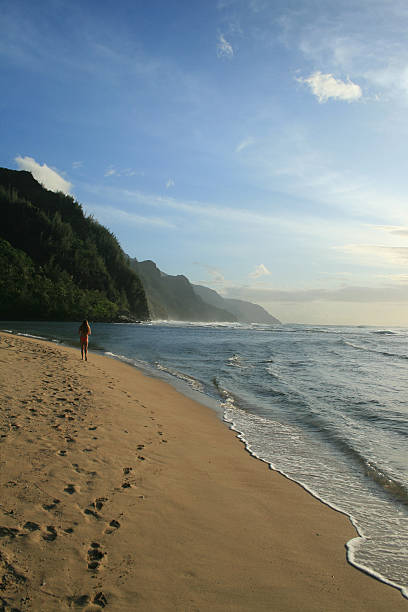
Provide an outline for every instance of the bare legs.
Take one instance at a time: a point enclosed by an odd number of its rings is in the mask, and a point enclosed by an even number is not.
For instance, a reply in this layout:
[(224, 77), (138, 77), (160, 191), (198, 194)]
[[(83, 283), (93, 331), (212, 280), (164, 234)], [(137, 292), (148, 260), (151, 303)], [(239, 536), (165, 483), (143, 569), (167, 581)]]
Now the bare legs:
[(85, 361), (87, 361), (87, 348), (88, 348), (86, 343), (81, 343), (81, 357), (83, 361), (85, 356)]

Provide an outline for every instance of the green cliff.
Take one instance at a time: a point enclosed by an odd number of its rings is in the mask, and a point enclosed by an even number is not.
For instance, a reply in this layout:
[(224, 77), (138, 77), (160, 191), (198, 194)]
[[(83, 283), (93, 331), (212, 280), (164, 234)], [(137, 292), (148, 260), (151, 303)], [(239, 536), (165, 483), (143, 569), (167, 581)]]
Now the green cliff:
[(236, 317), (232, 313), (225, 310), (208, 304), (201, 299), (195, 292), (192, 285), (186, 277), (181, 275), (173, 276), (163, 273), (153, 261), (148, 261), (139, 262), (135, 259), (131, 259), (130, 264), (140, 277), (144, 286), (148, 300), (149, 310), (153, 319), (164, 319), (184, 321), (200, 321), (204, 322), (215, 321), (237, 321)]
[(0, 319), (11, 319), (78, 320), (84, 318), (103, 321), (142, 320), (149, 318), (146, 296), (139, 278), (129, 266), (127, 257), (113, 234), (94, 219), (85, 215), (80, 204), (69, 196), (49, 191), (40, 185), (29, 172), (0, 168)]

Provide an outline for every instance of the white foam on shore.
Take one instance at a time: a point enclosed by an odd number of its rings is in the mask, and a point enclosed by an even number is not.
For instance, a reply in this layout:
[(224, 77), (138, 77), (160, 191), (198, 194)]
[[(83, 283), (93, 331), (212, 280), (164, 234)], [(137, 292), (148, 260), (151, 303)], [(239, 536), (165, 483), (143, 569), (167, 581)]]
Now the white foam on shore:
[[(366, 533), (356, 517), (351, 512), (344, 509), (342, 505), (329, 500), (326, 496), (319, 493), (317, 489), (305, 482), (299, 477), (295, 478), (288, 470), (283, 469), (276, 463), (271, 461), (272, 451), (269, 455), (263, 443), (261, 452), (255, 448), (249, 440), (252, 436), (256, 437), (261, 428), (272, 429), (274, 434), (270, 436), (271, 448), (276, 446), (276, 439), (291, 440), (291, 442), (301, 444), (302, 431), (296, 432), (292, 426), (287, 426), (256, 415), (248, 413), (236, 407), (233, 396), (224, 390), (225, 399), (222, 405), (224, 409), (224, 421), (229, 424), (230, 428), (238, 434), (238, 438), (243, 442), (247, 451), (254, 457), (269, 464), (270, 468), (296, 483), (318, 500), (334, 510), (348, 517), (359, 535), (346, 543), (347, 559), (350, 564), (367, 574), (380, 581), (399, 590), (404, 597), (408, 599), (408, 587), (386, 577), (379, 571), (357, 559), (359, 553), (365, 545), (369, 544), (372, 538)], [(236, 423), (238, 414), (245, 419), (245, 425)]]
[(49, 338), (42, 336), (31, 334), (27, 332), (20, 332), (12, 330), (6, 329), (1, 329), (0, 331), (11, 334), (16, 336), (25, 337), (29, 338), (42, 340), (59, 344), (61, 344), (61, 341), (55, 338)]
[(204, 387), (202, 383), (196, 379), (186, 374), (182, 373), (175, 369), (163, 365), (158, 362), (154, 362), (157, 369), (170, 375), (186, 383), (194, 389), (195, 391), (204, 392)]

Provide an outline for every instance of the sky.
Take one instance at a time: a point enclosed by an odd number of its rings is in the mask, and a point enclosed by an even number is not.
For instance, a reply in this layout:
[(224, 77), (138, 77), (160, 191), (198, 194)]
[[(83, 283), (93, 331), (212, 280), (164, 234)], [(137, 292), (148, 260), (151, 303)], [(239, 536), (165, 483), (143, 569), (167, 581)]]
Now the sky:
[(408, 326), (408, 172), (407, 163), (408, 121), (408, 2), (404, 0), (107, 0), (0, 0), (0, 166), (30, 171), (46, 188), (71, 194), (92, 215), (115, 234), (126, 254), (139, 260), (151, 259), (167, 274), (184, 274), (191, 282), (211, 287), (223, 295), (259, 303), (284, 323)]

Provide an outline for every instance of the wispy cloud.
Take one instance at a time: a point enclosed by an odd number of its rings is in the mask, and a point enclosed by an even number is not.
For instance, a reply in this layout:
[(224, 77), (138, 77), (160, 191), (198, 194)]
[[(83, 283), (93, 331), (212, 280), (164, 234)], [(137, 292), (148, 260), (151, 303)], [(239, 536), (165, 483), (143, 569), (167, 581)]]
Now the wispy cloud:
[(116, 169), (113, 167), (111, 166), (105, 170), (104, 176), (107, 177), (112, 176), (116, 174)]
[(83, 162), (81, 161), (76, 161), (72, 162), (72, 168), (75, 169), (82, 168), (83, 166)]
[(225, 282), (225, 277), (222, 271), (218, 268), (203, 263), (195, 262), (195, 265), (199, 266), (205, 269), (210, 278), (210, 280), (207, 279), (202, 281), (197, 281), (197, 284), (207, 284), (211, 283), (213, 285), (219, 285), (223, 286)]
[(176, 226), (172, 223), (164, 219), (157, 217), (148, 217), (140, 215), (107, 205), (93, 205), (88, 204), (84, 205), (84, 209), (87, 214), (95, 216), (99, 222), (109, 224), (107, 225), (118, 224), (116, 223), (134, 226), (151, 226), (161, 228), (174, 229)]
[(46, 189), (56, 192), (60, 191), (69, 195), (72, 184), (60, 175), (57, 170), (51, 168), (46, 164), (41, 165), (33, 158), (28, 156), (24, 157), (17, 156), (15, 160), (21, 170), (29, 171), (37, 181), (41, 183)]
[(387, 246), (363, 244), (351, 244), (339, 247), (335, 247), (336, 250), (341, 251), (372, 265), (377, 265), (381, 264), (385, 265), (390, 264), (406, 266), (408, 261), (408, 247), (394, 246)]
[(236, 153), (240, 153), (241, 152), (248, 147), (254, 143), (255, 141), (253, 137), (248, 137), (244, 139), (243, 139), (237, 146), (235, 150)]
[(166, 208), (194, 215), (203, 216), (207, 218), (220, 219), (228, 220), (229, 223), (236, 222), (241, 222), (252, 225), (259, 225), (272, 224), (276, 223), (276, 216), (258, 213), (243, 209), (238, 210), (227, 206), (218, 206), (203, 202), (178, 200), (174, 198), (145, 193), (137, 190), (120, 190), (120, 195), (132, 202), (162, 208)]
[(168, 189), (174, 186), (175, 186), (175, 181), (171, 178), (169, 178), (166, 182), (166, 189)]
[(331, 74), (324, 74), (318, 71), (306, 78), (297, 78), (298, 81), (305, 84), (309, 87), (320, 103), (326, 102), (330, 99), (352, 102), (359, 100), (362, 96), (362, 91), (360, 86), (354, 83), (349, 78), (346, 82), (336, 78)]
[(225, 38), (223, 34), (220, 34), (218, 38), (217, 49), (217, 56), (221, 58), (223, 58), (232, 59), (234, 55), (234, 51), (232, 46)]
[(130, 168), (119, 169), (112, 165), (105, 170), (104, 175), (106, 177), (114, 176), (119, 177), (143, 176), (145, 172)]
[(226, 228), (235, 228), (240, 231), (280, 232), (284, 235), (299, 235), (312, 237), (319, 241), (324, 237), (330, 237), (331, 244), (343, 244), (345, 235), (354, 242), (358, 241), (362, 235), (360, 227), (350, 226), (348, 220), (333, 224), (332, 220), (310, 216), (298, 216), (288, 215), (286, 208), (277, 208), (271, 205), (266, 211), (242, 208), (238, 209), (230, 206), (206, 201), (184, 200), (165, 195), (160, 195), (136, 190), (92, 184), (86, 184), (87, 193), (92, 193), (94, 197), (109, 198), (109, 201), (123, 202), (127, 208), (141, 209), (152, 208), (159, 210), (162, 217), (166, 218), (170, 216), (179, 223), (199, 223), (203, 230), (205, 224), (207, 232), (224, 223)]
[(352, 302), (357, 303), (392, 302), (405, 303), (408, 299), (408, 284), (405, 285), (400, 284), (378, 287), (356, 286), (350, 286), (332, 290), (323, 289), (285, 290), (250, 287), (227, 287), (222, 294), (226, 297), (229, 297), (248, 300), (263, 304), (286, 303), (331, 302)]
[(322, 150), (314, 139), (312, 131), (307, 127), (295, 124), (275, 131), (273, 144), (271, 138), (257, 139), (257, 146), (253, 148), (241, 159), (256, 176), (259, 184), (263, 184), (267, 188), (302, 201), (314, 202), (316, 214), (325, 216), (336, 212), (373, 222), (393, 224), (408, 225), (408, 210), (405, 186), (395, 182), (388, 185), (380, 172), (372, 176), (354, 156), (352, 143), (344, 139), (341, 146), (348, 146), (351, 155), (344, 160), (337, 158), (335, 142), (328, 142)]
[(406, 237), (408, 237), (408, 227), (402, 226), (389, 226), (385, 225), (383, 226), (371, 226), (376, 230), (381, 230), (386, 232), (391, 235)]

